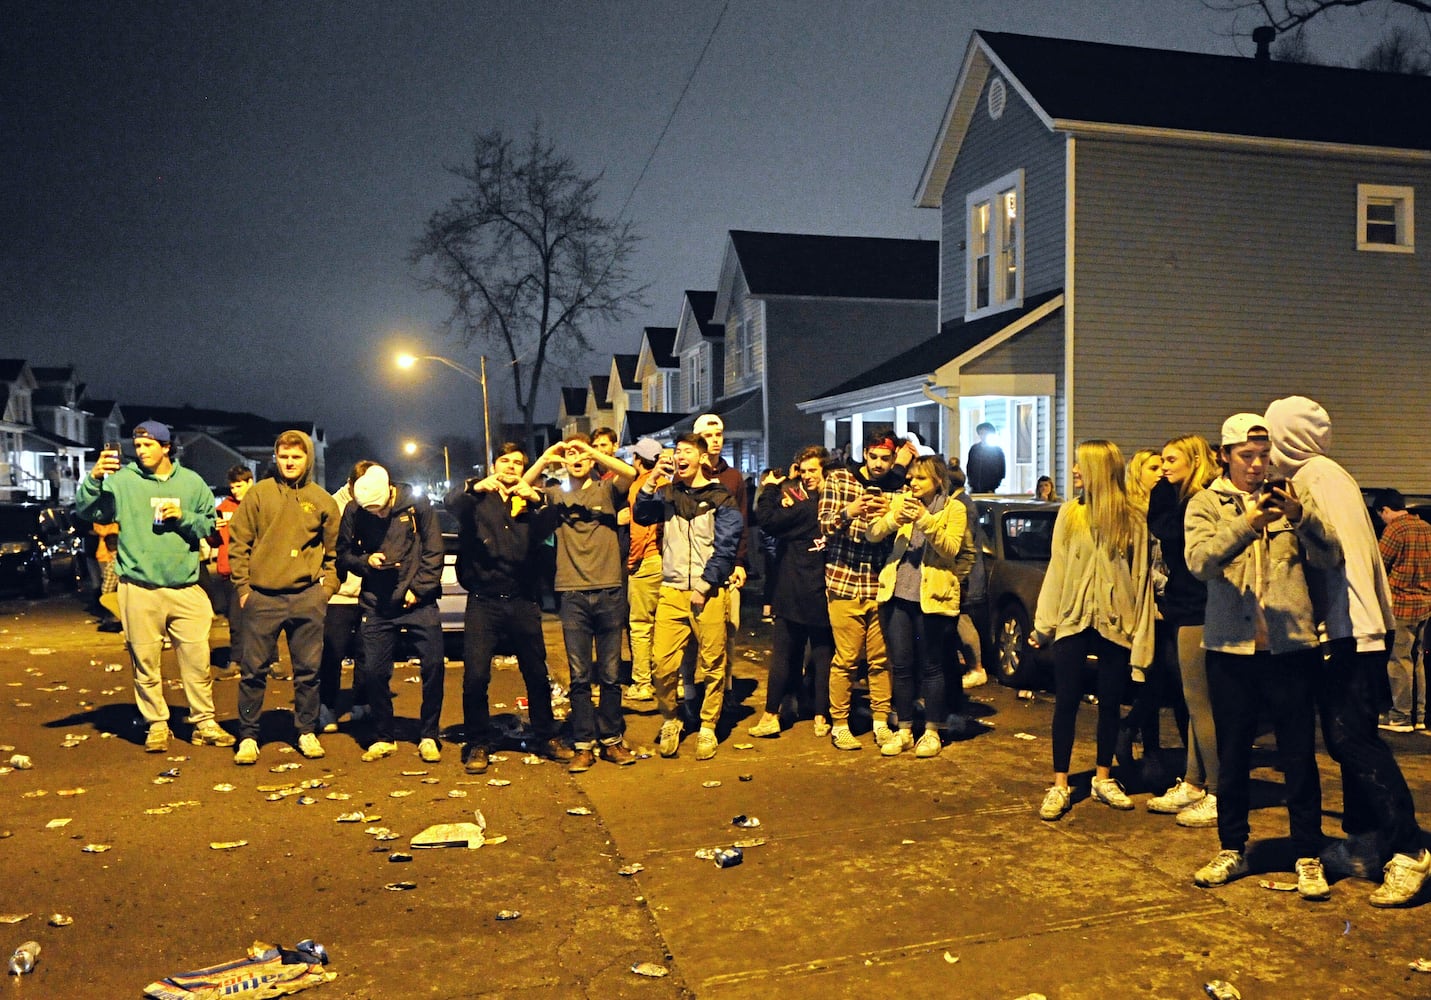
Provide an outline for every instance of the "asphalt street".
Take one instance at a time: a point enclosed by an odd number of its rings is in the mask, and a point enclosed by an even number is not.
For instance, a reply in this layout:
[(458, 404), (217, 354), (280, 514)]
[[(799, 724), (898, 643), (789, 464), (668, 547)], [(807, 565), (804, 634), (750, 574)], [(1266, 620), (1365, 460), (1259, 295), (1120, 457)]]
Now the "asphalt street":
[[(236, 768), (230, 750), (188, 745), (181, 690), (169, 690), (177, 736), (168, 754), (144, 754), (121, 636), (99, 632), (72, 595), (35, 602), (0, 599), (0, 744), (34, 762), (0, 777), (0, 949), (34, 938), (44, 947), (35, 972), (4, 984), (12, 997), (138, 998), (151, 980), (241, 957), (255, 940), (290, 946), (307, 937), (326, 945), (336, 978), (304, 994), (316, 998), (868, 997), (874, 991), (986, 1000), (1135, 997), (1200, 999), (1209, 980), (1231, 982), (1247, 1000), (1431, 997), (1431, 976), (1407, 968), (1430, 953), (1426, 907), (1381, 911), (1368, 905), (1369, 881), (1336, 882), (1330, 902), (1310, 903), (1258, 883), (1292, 879), (1274, 756), (1255, 754), (1253, 875), (1216, 891), (1195, 888), (1190, 875), (1217, 850), (1215, 830), (1187, 830), (1143, 809), (1149, 790), (1125, 777), (1139, 809), (1120, 814), (1087, 798), (1094, 711), (1080, 712), (1073, 812), (1054, 824), (1035, 815), (1048, 775), (1050, 695), (1023, 700), (993, 684), (974, 693), (983, 727), (933, 760), (883, 759), (873, 747), (841, 754), (801, 723), (775, 740), (746, 737), (761, 704), (768, 637), (760, 626), (742, 633), (737, 659), (738, 720), (713, 761), (696, 762), (691, 741), (676, 760), (647, 759), (572, 776), (553, 762), (527, 764), (516, 744), (484, 776), (466, 776), (452, 744), (437, 765), (416, 757), (417, 669), (400, 664), (394, 679), (398, 715), (407, 720), (398, 756), (365, 765), (354, 729), (323, 737), (328, 757), (308, 762), (292, 751), (291, 684), (271, 685), (259, 765)], [(409, 850), (409, 838), (433, 824), (471, 821), (481, 809), (490, 841), (479, 849)], [(1390, 735), (1422, 811), (1431, 810), (1431, 737)], [(516, 725), (521, 684), (515, 667), (497, 666), (491, 697), (499, 719)], [(660, 722), (649, 703), (628, 706), (628, 743), (650, 749)], [(1335, 765), (1321, 754), (1326, 833), (1339, 833), (1340, 786)], [(448, 663), (445, 726), (461, 726), (461, 662)], [(720, 868), (695, 854), (752, 839), (738, 867)], [(215, 683), (220, 721), (234, 728), (236, 682)], [(564, 673), (559, 627), (547, 619), (553, 673)], [(639, 962), (668, 970), (662, 979), (636, 975)], [(757, 829), (732, 826), (737, 814), (760, 819)], [(360, 810), (363, 822), (336, 821)]]

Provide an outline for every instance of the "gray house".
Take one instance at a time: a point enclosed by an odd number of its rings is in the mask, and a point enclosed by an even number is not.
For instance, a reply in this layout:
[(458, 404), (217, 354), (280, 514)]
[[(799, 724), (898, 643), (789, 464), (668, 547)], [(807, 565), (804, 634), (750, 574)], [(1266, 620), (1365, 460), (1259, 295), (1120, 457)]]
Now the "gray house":
[(896, 388), (940, 398), (962, 455), (981, 419), (995, 423), (1011, 465), (1007, 491), (1030, 490), (1036, 475), (1050, 471), (1066, 492), (1070, 450), (1078, 440), (1106, 436), (1130, 451), (1190, 431), (1213, 436), (1227, 413), (1261, 409), (1275, 397), (1300, 393), (1322, 401), (1334, 419), (1336, 456), (1363, 482), (1425, 491), (1431, 479), (1424, 453), (1431, 398), (1424, 390), (1424, 353), (1431, 316), (1431, 261), (1416, 244), (1416, 194), (1431, 188), (1431, 78), (980, 31), (973, 35), (917, 190), (917, 204), (942, 211), (939, 335), (909, 354), (824, 393), (821, 402), (855, 410), (877, 404)]

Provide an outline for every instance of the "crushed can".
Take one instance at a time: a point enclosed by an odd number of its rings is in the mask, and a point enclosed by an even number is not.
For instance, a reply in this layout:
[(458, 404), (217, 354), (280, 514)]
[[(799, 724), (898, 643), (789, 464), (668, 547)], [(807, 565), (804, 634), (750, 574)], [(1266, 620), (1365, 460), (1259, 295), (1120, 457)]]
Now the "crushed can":
[(743, 863), (743, 851), (739, 848), (731, 847), (717, 851), (714, 858), (715, 865), (720, 868), (731, 868)]

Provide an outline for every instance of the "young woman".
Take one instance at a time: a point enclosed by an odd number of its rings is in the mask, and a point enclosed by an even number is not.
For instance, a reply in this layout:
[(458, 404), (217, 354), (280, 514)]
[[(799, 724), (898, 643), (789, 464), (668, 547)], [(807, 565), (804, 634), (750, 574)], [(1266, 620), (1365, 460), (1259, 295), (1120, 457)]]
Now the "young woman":
[[(881, 745), (881, 754), (893, 757), (913, 748), (916, 758), (936, 757), (943, 748), (938, 727), (945, 717), (944, 653), (955, 633), (959, 614), (960, 588), (955, 564), (965, 537), (967, 516), (964, 504), (948, 499), (945, 467), (937, 457), (919, 457), (910, 466), (905, 490), (892, 498), (888, 511), (870, 524), (866, 535), (872, 543), (894, 535), (892, 551), (879, 576), (879, 616), (893, 677), (893, 701), (898, 727), (893, 738)], [(924, 702), (925, 729), (917, 744), (912, 736), (916, 680)]]
[(1031, 646), (1052, 645), (1057, 697), (1052, 727), (1053, 783), (1044, 796), (1038, 815), (1045, 820), (1058, 820), (1070, 807), (1069, 769), (1084, 665), (1089, 655), (1096, 656), (1099, 698), (1095, 776), (1092, 782), (1092, 796), (1111, 807), (1126, 810), (1134, 805), (1110, 773), (1118, 731), (1121, 699), (1132, 668), (1144, 669), (1152, 659), (1154, 598), (1145, 512), (1132, 504), (1126, 490), (1124, 461), (1117, 445), (1105, 440), (1088, 440), (1078, 446), (1074, 474), (1082, 483), (1082, 497), (1062, 505), (1055, 523), (1049, 567), (1038, 600)]
[(1168, 671), (1168, 690), (1181, 695), (1174, 707), (1187, 751), (1184, 774), (1163, 794), (1148, 800), (1149, 811), (1177, 815), (1177, 824), (1188, 827), (1209, 827), (1217, 825), (1217, 744), (1202, 643), (1207, 597), (1207, 584), (1191, 575), (1185, 557), (1185, 519), (1190, 500), (1219, 477), (1219, 466), (1208, 442), (1199, 435), (1187, 435), (1167, 441), (1162, 452), (1163, 480), (1150, 493), (1148, 517), (1149, 532), (1159, 540), (1169, 577), (1158, 603), (1161, 619), (1158, 630), (1159, 661)]
[(1036, 483), (1035, 496), (1036, 500), (1048, 502), (1061, 502), (1062, 498), (1057, 495), (1052, 478), (1046, 475), (1039, 477)]

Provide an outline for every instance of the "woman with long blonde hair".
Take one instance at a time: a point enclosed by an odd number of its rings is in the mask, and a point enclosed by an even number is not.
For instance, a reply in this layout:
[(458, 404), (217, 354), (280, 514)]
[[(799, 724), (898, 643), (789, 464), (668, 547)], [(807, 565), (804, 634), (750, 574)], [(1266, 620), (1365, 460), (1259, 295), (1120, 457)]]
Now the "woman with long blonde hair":
[(1125, 484), (1131, 502), (1146, 511), (1150, 491), (1162, 476), (1162, 461), (1160, 453), (1151, 449), (1138, 449), (1128, 461)]
[(1056, 697), (1052, 729), (1053, 783), (1045, 794), (1038, 814), (1045, 820), (1058, 820), (1071, 806), (1069, 774), (1077, 711), (1082, 698), (1082, 672), (1088, 656), (1097, 657), (1099, 711), (1093, 797), (1111, 807), (1126, 810), (1134, 805), (1111, 774), (1122, 697), (1132, 668), (1144, 669), (1152, 660), (1154, 599), (1145, 512), (1129, 498), (1125, 483), (1125, 463), (1117, 445), (1105, 440), (1090, 440), (1078, 445), (1074, 470), (1083, 482), (1083, 496), (1061, 506), (1055, 523), (1050, 560), (1037, 605), (1031, 646), (1052, 646)]
[(1162, 453), (1164, 479), (1150, 493), (1148, 520), (1150, 534), (1159, 540), (1169, 578), (1157, 603), (1161, 614), (1157, 638), (1159, 661), (1169, 672), (1164, 689), (1177, 695), (1173, 710), (1187, 749), (1184, 772), (1165, 793), (1148, 800), (1149, 811), (1176, 815), (1179, 826), (1199, 828), (1217, 825), (1217, 780), (1219, 762), (1214, 721), (1208, 687), (1205, 654), (1202, 645), (1207, 597), (1206, 585), (1191, 574), (1186, 563), (1184, 525), (1189, 501), (1218, 478), (1221, 469), (1207, 439), (1195, 434), (1176, 437), (1165, 444)]

